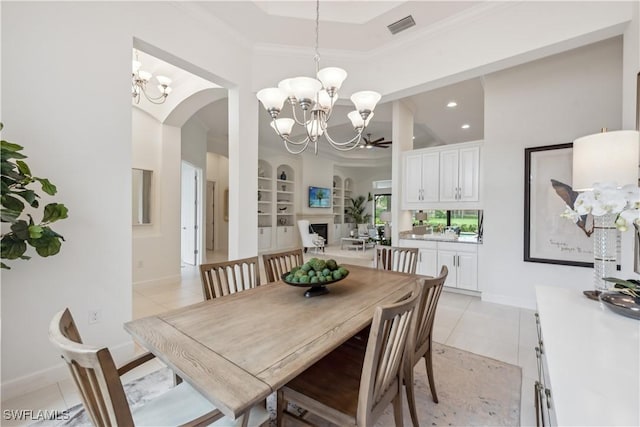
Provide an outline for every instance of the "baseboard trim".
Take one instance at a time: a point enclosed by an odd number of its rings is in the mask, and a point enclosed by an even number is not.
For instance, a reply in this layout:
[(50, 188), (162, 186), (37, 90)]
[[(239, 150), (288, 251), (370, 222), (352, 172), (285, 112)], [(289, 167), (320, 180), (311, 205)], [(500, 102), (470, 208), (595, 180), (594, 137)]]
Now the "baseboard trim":
[(532, 310), (536, 310), (536, 306), (535, 302), (528, 299), (512, 297), (502, 295), (492, 294), (483, 291), (481, 297), (482, 301), (517, 307)]
[[(1, 398), (3, 402), (10, 399), (26, 394), (56, 383), (63, 380), (71, 378), (68, 368), (64, 362), (62, 362), (54, 366), (11, 380), (1, 383)], [(109, 348), (117, 366), (119, 366), (133, 357), (135, 349), (134, 342), (130, 341)]]

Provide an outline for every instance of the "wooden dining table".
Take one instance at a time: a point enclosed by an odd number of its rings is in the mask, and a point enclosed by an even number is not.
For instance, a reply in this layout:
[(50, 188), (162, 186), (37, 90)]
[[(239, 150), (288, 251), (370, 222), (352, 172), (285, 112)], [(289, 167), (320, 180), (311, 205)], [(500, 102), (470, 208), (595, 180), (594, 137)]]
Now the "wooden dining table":
[(290, 286), (281, 281), (270, 283), (248, 290), (126, 323), (124, 327), (140, 345), (146, 348), (229, 417), (237, 418), (372, 322), (375, 307), (398, 301), (408, 295), (417, 276), (352, 265), (344, 265), (351, 273), (343, 280), (328, 285), (329, 293), (311, 298), (304, 298), (305, 288)]

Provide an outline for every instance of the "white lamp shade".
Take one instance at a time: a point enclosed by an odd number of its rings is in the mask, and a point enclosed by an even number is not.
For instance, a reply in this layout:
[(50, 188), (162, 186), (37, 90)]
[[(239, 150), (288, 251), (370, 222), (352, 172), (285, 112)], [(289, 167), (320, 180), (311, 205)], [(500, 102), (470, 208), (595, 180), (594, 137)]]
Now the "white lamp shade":
[(357, 111), (353, 110), (355, 111), (352, 111), (347, 115), (351, 122), (355, 130), (363, 127), (369, 124), (370, 121), (374, 115), (373, 111), (369, 114), (366, 121), (363, 120), (361, 114)]
[(307, 123), (307, 128), (309, 135), (315, 138), (322, 136), (324, 131), (318, 120), (313, 120)]
[(384, 222), (390, 222), (392, 217), (391, 212), (389, 211), (384, 211), (380, 213), (380, 219)]
[(271, 127), (275, 129), (279, 134), (287, 136), (290, 135), (293, 126), (295, 122), (292, 118), (280, 118), (271, 122)]
[(638, 167), (640, 155), (640, 135), (638, 131), (612, 131), (587, 136), (576, 139), (573, 144), (573, 169), (572, 186), (575, 191), (582, 191), (592, 189), (594, 183), (616, 183), (621, 186), (628, 184), (637, 184), (638, 178)]
[(143, 70), (139, 70), (138, 75), (143, 81), (148, 81), (151, 79), (152, 75), (151, 73)]
[(415, 219), (419, 221), (423, 221), (427, 220), (427, 213), (422, 211), (420, 211), (415, 213)]
[(361, 112), (366, 111), (373, 111), (376, 105), (381, 98), (381, 96), (379, 93), (372, 91), (361, 91), (355, 93), (351, 96), (351, 100), (354, 104), (357, 111)]
[(305, 101), (310, 102), (315, 100), (317, 92), (319, 92), (322, 88), (322, 84), (316, 79), (308, 77), (298, 77), (290, 79), (289, 85), (295, 97), (299, 101)]
[(329, 89), (338, 90), (341, 86), (347, 76), (347, 72), (341, 68), (335, 67), (327, 67), (318, 71), (317, 76), (320, 81), (325, 89)]
[(169, 78), (165, 76), (158, 75), (156, 78), (160, 84), (160, 85), (169, 86), (172, 82), (173, 81)]
[(171, 93), (172, 89), (171, 87), (160, 85), (157, 86), (157, 87), (160, 92), (160, 93), (164, 94), (168, 94), (167, 95)]
[(291, 87), (290, 83), (292, 79), (290, 77), (279, 82), (278, 87), (281, 90), (286, 93), (287, 97), (295, 97), (295, 96)]
[(321, 90), (318, 94), (318, 103), (319, 107), (326, 110), (332, 108), (333, 104), (337, 101), (338, 97), (337, 95), (334, 95), (333, 99), (329, 96), (326, 90)]
[(284, 102), (287, 97), (286, 93), (278, 88), (266, 88), (259, 91), (256, 95), (258, 99), (263, 105), (266, 110), (270, 110), (274, 109), (278, 111), (282, 109)]

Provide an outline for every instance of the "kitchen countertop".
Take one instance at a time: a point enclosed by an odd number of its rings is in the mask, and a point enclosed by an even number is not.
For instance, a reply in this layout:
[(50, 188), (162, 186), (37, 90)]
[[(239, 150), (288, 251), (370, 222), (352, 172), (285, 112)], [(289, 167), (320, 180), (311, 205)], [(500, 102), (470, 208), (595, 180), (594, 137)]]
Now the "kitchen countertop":
[(465, 243), (474, 244), (481, 244), (482, 242), (476, 234), (470, 235), (461, 234), (460, 236), (441, 233), (419, 234), (415, 234), (411, 231), (402, 231), (399, 235), (399, 239), (410, 240), (440, 241), (445, 242)]

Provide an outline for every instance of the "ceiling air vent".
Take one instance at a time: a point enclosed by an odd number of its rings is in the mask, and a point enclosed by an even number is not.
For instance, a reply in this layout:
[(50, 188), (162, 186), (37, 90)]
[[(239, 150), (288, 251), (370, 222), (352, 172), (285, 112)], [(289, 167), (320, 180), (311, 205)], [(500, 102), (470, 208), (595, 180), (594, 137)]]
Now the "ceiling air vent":
[(389, 30), (392, 34), (396, 34), (409, 28), (416, 25), (415, 21), (411, 15), (408, 16), (397, 21), (387, 26)]

